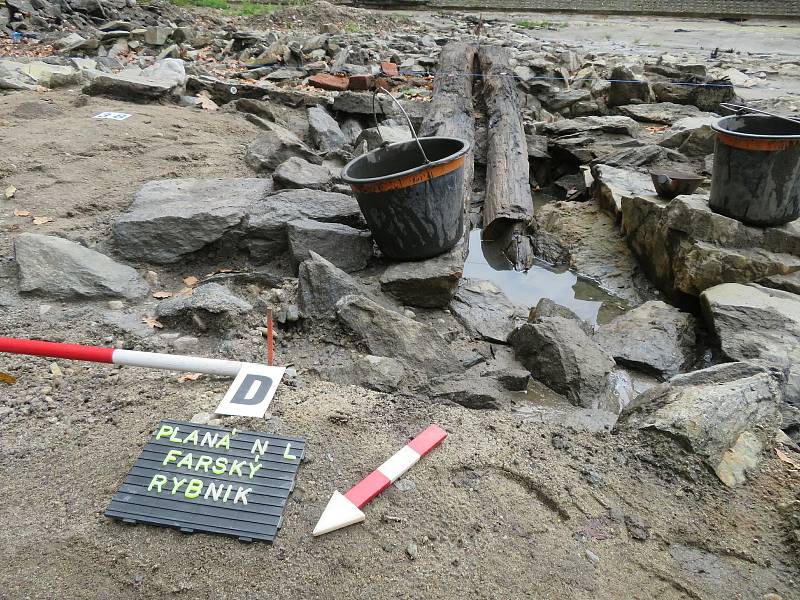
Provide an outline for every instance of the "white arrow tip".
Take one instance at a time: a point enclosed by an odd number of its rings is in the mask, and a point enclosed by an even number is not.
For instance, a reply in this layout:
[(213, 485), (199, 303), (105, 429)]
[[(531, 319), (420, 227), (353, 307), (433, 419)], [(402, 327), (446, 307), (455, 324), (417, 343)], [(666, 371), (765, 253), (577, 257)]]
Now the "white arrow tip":
[(313, 536), (318, 536), (365, 520), (365, 514), (345, 496), (336, 490), (328, 503), (313, 531)]

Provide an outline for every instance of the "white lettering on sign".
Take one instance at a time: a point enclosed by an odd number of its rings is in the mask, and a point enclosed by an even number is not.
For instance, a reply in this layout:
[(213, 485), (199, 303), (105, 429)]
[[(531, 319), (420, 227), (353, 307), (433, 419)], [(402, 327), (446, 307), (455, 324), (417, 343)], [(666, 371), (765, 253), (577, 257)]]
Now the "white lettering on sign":
[(263, 418), (270, 404), (285, 370), (283, 367), (273, 367), (251, 363), (242, 366), (233, 383), (216, 409), (217, 414), (231, 415), (258, 418)]

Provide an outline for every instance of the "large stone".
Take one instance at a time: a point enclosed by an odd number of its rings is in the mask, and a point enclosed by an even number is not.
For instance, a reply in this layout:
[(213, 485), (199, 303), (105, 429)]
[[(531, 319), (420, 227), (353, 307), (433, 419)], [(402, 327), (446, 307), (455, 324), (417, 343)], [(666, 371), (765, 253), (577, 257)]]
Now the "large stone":
[(133, 268), (118, 263), (100, 253), (63, 238), (29, 233), (23, 233), (14, 240), (14, 247), (19, 273), (19, 287), (21, 292), (30, 292), (57, 298), (102, 298), (106, 297), (136, 299), (147, 293), (149, 287)]
[(525, 313), (523, 309), (514, 305), (496, 285), (488, 281), (468, 279), (463, 279), (450, 305), (452, 312), (467, 329), (472, 337), (500, 343), (507, 343), (508, 336), (514, 328), (517, 320), (525, 321)]
[(306, 219), (298, 219), (288, 223), (287, 232), (289, 247), (293, 263), (296, 266), (310, 257), (310, 252), (314, 251), (348, 273), (365, 268), (373, 254), (373, 247), (371, 233), (338, 223), (329, 223)]
[(673, 260), (674, 284), (677, 290), (696, 296), (704, 290), (721, 282), (749, 282), (758, 281), (769, 275), (790, 273), (800, 269), (800, 257), (788, 254), (777, 254), (758, 248), (722, 248), (712, 243), (697, 241), (692, 242), (684, 239), (675, 247)]
[(615, 216), (621, 217), (622, 198), (653, 193), (653, 186), (651, 177), (634, 170), (618, 168), (602, 164), (598, 164), (591, 167), (591, 173), (593, 177), (592, 193), (595, 199), (603, 209)]
[(307, 110), (311, 138), (318, 149), (323, 152), (339, 149), (348, 143), (344, 133), (337, 122), (323, 107), (315, 106)]
[(653, 144), (644, 144), (631, 147), (625, 147), (607, 156), (602, 157), (602, 162), (608, 166), (620, 168), (631, 168), (662, 163), (668, 163), (670, 167), (675, 162), (687, 162), (686, 157), (675, 151)]
[(650, 301), (614, 319), (611, 323), (600, 327), (593, 339), (620, 364), (668, 378), (690, 368), (695, 359), (696, 326), (694, 317), (660, 301)]
[(355, 143), (356, 148), (363, 143), (366, 143), (367, 150), (373, 150), (378, 148), (385, 143), (389, 144), (409, 141), (413, 138), (407, 126), (391, 126), (381, 125), (377, 127), (364, 129), (360, 132)]
[(110, 74), (101, 74), (94, 77), (89, 85), (85, 86), (83, 91), (87, 94), (108, 96), (122, 100), (137, 101), (157, 100), (165, 96), (175, 88), (176, 84), (170, 80), (155, 79), (146, 76), (123, 74), (114, 75)]
[(0, 90), (36, 90), (38, 85), (36, 79), (29, 75), (22, 72), (21, 70), (13, 67), (19, 63), (13, 63), (7, 62), (6, 64), (0, 63)]
[(634, 136), (639, 128), (638, 123), (629, 117), (621, 116), (588, 116), (571, 119), (565, 119), (546, 124), (542, 127), (542, 131), (546, 134), (557, 137), (594, 132), (601, 132), (613, 134), (622, 134), (630, 136)]
[(484, 377), (459, 377), (459, 378), (447, 381), (438, 385), (431, 390), (431, 396), (437, 399), (452, 402), (471, 409), (500, 409), (511, 404), (511, 396), (496, 380)]
[(776, 275), (786, 275), (800, 270), (800, 228), (796, 222), (774, 228), (749, 227), (738, 221), (710, 211), (706, 196), (697, 194), (677, 197), (669, 203), (653, 194), (622, 198), (622, 218), (621, 227), (629, 245), (653, 281), (666, 293), (677, 298), (683, 295), (696, 296), (705, 289), (721, 283), (744, 283), (758, 281)]
[(268, 130), (255, 138), (248, 147), (245, 157), (246, 163), (257, 172), (270, 171), (291, 157), (298, 156), (314, 164), (321, 164), (323, 159), (318, 155), (293, 133), (280, 125), (266, 121), (261, 121)]
[(623, 64), (614, 67), (611, 72), (609, 79), (611, 83), (609, 90), (607, 103), (610, 107), (630, 104), (633, 102), (642, 102), (646, 103), (651, 101), (653, 97), (653, 93), (648, 82), (644, 79), (641, 65)]
[(413, 306), (432, 308), (444, 307), (449, 304), (455, 293), (464, 270), (464, 249), (461, 243), (450, 251), (437, 257), (421, 261), (396, 263), (387, 268), (380, 278), (381, 289), (391, 294), (403, 303)]
[(333, 176), (329, 169), (322, 165), (313, 164), (297, 156), (293, 156), (282, 163), (276, 168), (273, 176), (273, 180), (278, 188), (305, 188), (319, 190), (328, 188), (332, 182)]
[(225, 317), (229, 318), (245, 314), (253, 310), (253, 306), (232, 293), (225, 287), (216, 283), (208, 283), (193, 289), (191, 294), (176, 296), (160, 301), (155, 310), (155, 316), (166, 323), (171, 324), (190, 320), (196, 314), (204, 323), (209, 324), (212, 318)]
[(674, 149), (687, 156), (692, 157), (705, 156), (714, 152), (716, 134), (711, 127), (715, 117), (709, 116), (686, 117), (677, 121), (664, 134), (658, 144), (666, 148)]
[(754, 284), (744, 285), (731, 283), (719, 285), (706, 290), (701, 296), (701, 303), (705, 317), (719, 340), (721, 350), (728, 359), (755, 362), (779, 369), (789, 374), (789, 385), (787, 389), (787, 400), (800, 405), (800, 296), (784, 291), (767, 288)]
[(187, 79), (187, 75), (185, 71), (185, 64), (182, 59), (170, 58), (164, 58), (157, 61), (152, 65), (142, 70), (142, 76), (150, 78), (159, 81), (170, 83), (175, 86), (185, 86)]
[(636, 121), (670, 125), (683, 118), (690, 117), (704, 116), (697, 107), (690, 105), (685, 105), (668, 102), (661, 102), (650, 104), (635, 104), (618, 106), (616, 109), (620, 114), (632, 118)]
[(532, 376), (568, 399), (571, 403), (588, 408), (614, 409), (619, 413), (619, 406), (608, 406), (607, 397), (609, 377), (615, 365), (613, 358), (591, 339), (575, 321), (558, 317), (548, 317), (534, 323), (526, 323), (516, 328), (508, 337), (517, 358), (531, 372)]
[(331, 318), (335, 317), (335, 306), (339, 299), (348, 295), (355, 295), (370, 296), (367, 288), (348, 274), (315, 252), (309, 251), (310, 258), (299, 265), (298, 274), (298, 304), (301, 314), (305, 317), (318, 317)]
[(113, 230), (118, 249), (125, 257), (157, 263), (174, 263), (211, 243), (216, 242), (243, 222), (249, 207), (268, 193), (272, 189), (269, 179), (243, 178), (239, 179), (181, 179), (159, 180), (145, 183), (134, 196), (134, 200), (128, 211), (117, 218)]
[(363, 229), (363, 219), (356, 200), (350, 196), (337, 193), (303, 189), (304, 190), (284, 190), (266, 197), (250, 206), (244, 227), (244, 233), (248, 238), (245, 243), (253, 253), (260, 254), (262, 258), (270, 258), (272, 254), (280, 253), (286, 250), (288, 246), (286, 230), (289, 222), (302, 219), (331, 223), (339, 223)]
[(405, 382), (405, 369), (402, 363), (397, 359), (380, 356), (368, 355), (359, 355), (352, 360), (330, 367), (320, 369), (322, 375), (326, 380), (343, 385), (354, 385), (387, 393), (396, 392)]
[(648, 390), (629, 408), (628, 422), (643, 431), (658, 433), (658, 441), (673, 440), (696, 455), (713, 469), (723, 483), (731, 487), (744, 482), (746, 472), (759, 461), (762, 446), (772, 439), (780, 422), (778, 407), (782, 397), (781, 380), (766, 370), (755, 368), (751, 365), (737, 363), (733, 365), (721, 365), (687, 375), (674, 378), (667, 383)]
[(396, 358), (421, 373), (429, 373), (438, 375), (462, 370), (461, 364), (453, 354), (448, 343), (432, 327), (385, 308), (363, 296), (348, 295), (337, 301), (336, 310), (339, 319), (362, 340), (372, 354)]

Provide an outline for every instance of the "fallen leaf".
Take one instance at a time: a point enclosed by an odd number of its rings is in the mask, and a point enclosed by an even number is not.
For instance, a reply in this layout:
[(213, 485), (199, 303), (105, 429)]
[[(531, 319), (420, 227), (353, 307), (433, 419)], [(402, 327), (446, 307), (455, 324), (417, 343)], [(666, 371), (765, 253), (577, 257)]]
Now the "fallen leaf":
[(158, 320), (153, 317), (146, 316), (142, 318), (142, 322), (146, 324), (152, 328), (158, 328), (160, 329), (164, 327)]
[(15, 384), (17, 380), (14, 376), (11, 375), (6, 373), (0, 372), (0, 382), (7, 383), (5, 384), (11, 385)]
[(788, 455), (784, 452), (776, 448), (775, 451), (779, 459), (783, 462), (790, 465), (796, 469), (800, 470), (800, 462)]
[(152, 294), (153, 297), (157, 299), (163, 299), (172, 297), (174, 295), (172, 292), (166, 291), (157, 291)]
[(32, 222), (35, 225), (40, 225), (48, 223), (53, 221), (54, 219), (52, 217), (44, 216), (39, 216), (37, 217), (35, 216)]
[(178, 381), (182, 383), (182, 382), (189, 381), (194, 381), (200, 378), (202, 374), (203, 373), (186, 373), (178, 377)]
[(193, 289), (189, 287), (186, 287), (181, 290), (174, 295), (177, 296), (183, 297), (187, 296), (191, 296), (193, 293)]
[(199, 281), (200, 280), (196, 277), (194, 276), (190, 276), (183, 279), (183, 282), (186, 286), (191, 287), (195, 286)]
[(15, 194), (17, 190), (16, 186), (11, 185), (6, 188), (4, 192), (6, 200), (7, 199), (11, 199)]
[(14, 212), (14, 216), (21, 217), (26, 217), (31, 216), (31, 215), (30, 211), (25, 210), (15, 209)]

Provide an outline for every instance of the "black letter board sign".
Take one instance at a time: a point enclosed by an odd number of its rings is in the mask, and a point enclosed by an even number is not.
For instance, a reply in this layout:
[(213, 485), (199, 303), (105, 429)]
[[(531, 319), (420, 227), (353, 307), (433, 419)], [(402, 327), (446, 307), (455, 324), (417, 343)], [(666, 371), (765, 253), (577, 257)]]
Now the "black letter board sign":
[(177, 528), (185, 532), (203, 532), (234, 536), (243, 541), (272, 541), (281, 525), (286, 501), (293, 488), (297, 471), (304, 454), (305, 439), (282, 437), (259, 433), (224, 429), (164, 419), (144, 449), (106, 510), (105, 515), (129, 523), (145, 523)]

